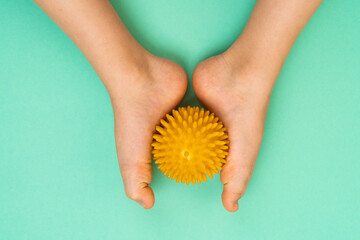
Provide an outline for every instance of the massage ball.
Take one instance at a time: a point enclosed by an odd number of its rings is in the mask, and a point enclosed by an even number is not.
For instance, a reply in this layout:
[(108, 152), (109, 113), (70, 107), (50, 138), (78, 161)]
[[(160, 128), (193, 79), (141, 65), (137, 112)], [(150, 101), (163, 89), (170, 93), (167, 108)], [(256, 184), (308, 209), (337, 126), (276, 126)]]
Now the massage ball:
[(207, 176), (211, 178), (220, 171), (225, 163), (228, 154), (229, 142), (226, 130), (219, 118), (214, 116), (214, 114), (197, 107), (189, 107), (181, 107), (176, 110), (172, 110), (172, 114), (167, 114), (165, 118), (160, 120), (160, 125), (156, 126), (156, 131), (153, 136), (152, 151), (153, 157), (157, 166), (167, 177), (182, 183), (199, 183), (207, 181)]

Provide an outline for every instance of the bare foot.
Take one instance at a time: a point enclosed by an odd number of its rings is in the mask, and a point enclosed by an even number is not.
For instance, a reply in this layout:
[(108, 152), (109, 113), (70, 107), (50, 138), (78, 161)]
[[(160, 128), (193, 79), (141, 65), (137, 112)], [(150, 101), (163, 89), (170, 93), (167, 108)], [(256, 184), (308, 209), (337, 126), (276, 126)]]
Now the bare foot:
[(167, 113), (179, 103), (185, 93), (187, 85), (187, 77), (185, 72), (180, 66), (173, 62), (153, 55), (146, 51), (133, 37), (128, 31), (109, 1), (72, 1), (68, 1), (34, 0), (38, 5), (55, 21), (74, 42), (84, 54), (108, 90), (113, 107), (115, 119), (115, 132), (117, 151), (120, 168), (127, 196), (141, 204), (145, 208), (151, 208), (154, 203), (154, 194), (148, 185), (151, 181), (152, 176), (151, 167), (151, 150), (152, 134), (158, 121)]
[(250, 66), (249, 62), (239, 60), (234, 58), (225, 52), (224, 54), (207, 59), (199, 64), (194, 71), (192, 81), (195, 92), (200, 101), (208, 108), (214, 112), (223, 122), (228, 131), (230, 142), (229, 155), (220, 176), (224, 187), (222, 195), (223, 206), (230, 212), (235, 212), (238, 208), (238, 201), (244, 194), (253, 171), (261, 143), (263, 133), (265, 118), (272, 88), (270, 84), (265, 84), (264, 77), (255, 69)]
[(109, 92), (113, 107), (115, 119), (115, 135), (118, 159), (126, 194), (130, 199), (134, 200), (147, 209), (151, 208), (154, 204), (154, 195), (152, 189), (148, 186), (152, 179), (151, 156), (151, 145), (153, 132), (160, 119), (180, 102), (185, 93), (187, 86), (187, 77), (185, 71), (177, 64), (169, 60), (157, 57), (147, 53), (145, 58), (140, 61), (137, 65), (128, 67), (122, 71), (111, 84), (111, 86), (106, 86)]

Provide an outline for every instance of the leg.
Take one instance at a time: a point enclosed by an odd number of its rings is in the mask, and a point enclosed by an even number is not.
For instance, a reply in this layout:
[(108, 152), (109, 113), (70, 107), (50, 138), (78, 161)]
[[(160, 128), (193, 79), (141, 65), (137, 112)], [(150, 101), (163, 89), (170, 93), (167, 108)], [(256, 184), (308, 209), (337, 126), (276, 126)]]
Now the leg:
[(175, 63), (165, 59), (154, 56), (140, 46), (127, 30), (108, 1), (104, 0), (34, 0), (64, 31), (74, 42), (84, 54), (92, 65), (107, 89), (109, 93), (113, 107), (115, 119), (115, 133), (118, 159), (126, 193), (128, 197), (136, 201), (145, 208), (151, 208), (154, 203), (154, 195), (149, 185), (152, 177), (151, 166), (151, 145), (154, 127), (163, 116), (179, 103), (185, 93), (187, 85), (187, 76), (183, 69)]
[(253, 171), (261, 143), (266, 114), (272, 90), (278, 75), (287, 56), (296, 39), (317, 8), (323, 0), (306, 1), (298, 0), (258, 0), (250, 18), (242, 34), (230, 48), (222, 54), (208, 59), (198, 65), (193, 74), (193, 84), (195, 92), (204, 105), (215, 112), (223, 121), (228, 130), (231, 143), (228, 161), (221, 172), (221, 180), (224, 185), (222, 197), (224, 207), (231, 212), (238, 210), (238, 201), (245, 192)]

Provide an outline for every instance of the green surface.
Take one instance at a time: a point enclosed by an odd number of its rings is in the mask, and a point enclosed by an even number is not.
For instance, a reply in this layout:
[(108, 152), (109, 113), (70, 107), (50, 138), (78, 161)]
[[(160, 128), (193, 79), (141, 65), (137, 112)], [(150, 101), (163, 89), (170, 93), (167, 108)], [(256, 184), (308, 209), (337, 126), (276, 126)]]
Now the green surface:
[[(237, 213), (233, 214), (224, 211), (220, 198), (222, 187), (218, 176), (204, 184), (193, 186), (182, 185), (169, 180), (154, 168), (154, 179), (152, 184), (156, 197), (155, 207), (147, 212), (125, 197), (116, 157), (113, 130), (113, 115), (107, 92), (88, 62), (67, 36), (31, 1), (0, 1), (0, 239), (142, 239), (360, 239), (360, 17), (360, 0), (327, 0), (318, 10), (296, 42), (286, 62), (274, 89), (268, 113), (264, 139), (254, 174)], [(113, 4), (129, 29), (142, 44), (153, 53), (174, 60), (183, 66), (190, 75), (198, 62), (227, 48), (236, 38), (244, 27), (256, 1), (178, 0), (129, 0), (117, 1), (113, 0)], [(199, 104), (190, 88), (182, 104)]]

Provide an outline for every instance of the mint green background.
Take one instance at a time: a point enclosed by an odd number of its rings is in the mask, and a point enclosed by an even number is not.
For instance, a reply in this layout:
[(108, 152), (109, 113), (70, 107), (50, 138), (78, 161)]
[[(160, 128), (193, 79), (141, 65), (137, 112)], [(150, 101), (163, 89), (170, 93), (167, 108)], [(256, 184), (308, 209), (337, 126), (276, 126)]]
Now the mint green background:
[[(360, 0), (327, 0), (318, 10), (296, 42), (277, 81), (272, 97), (266, 123), (265, 134), (254, 175), (237, 213), (231, 214), (223, 209), (220, 198), (222, 187), (218, 176), (204, 184), (193, 186), (181, 185), (167, 179), (155, 168), (152, 186), (156, 195), (156, 206), (148, 212), (125, 197), (116, 159), (113, 131), (113, 115), (107, 92), (88, 62), (67, 36), (31, 1), (12, 1), (0, 1), (0, 239), (208, 239), (360, 239), (360, 17)], [(256, 1), (180, 0), (112, 0), (113, 4), (127, 26), (141, 44), (155, 54), (172, 59), (182, 65), (190, 76), (197, 63), (206, 58), (223, 51), (234, 41), (244, 27)], [(198, 105), (191, 86), (182, 104)]]

